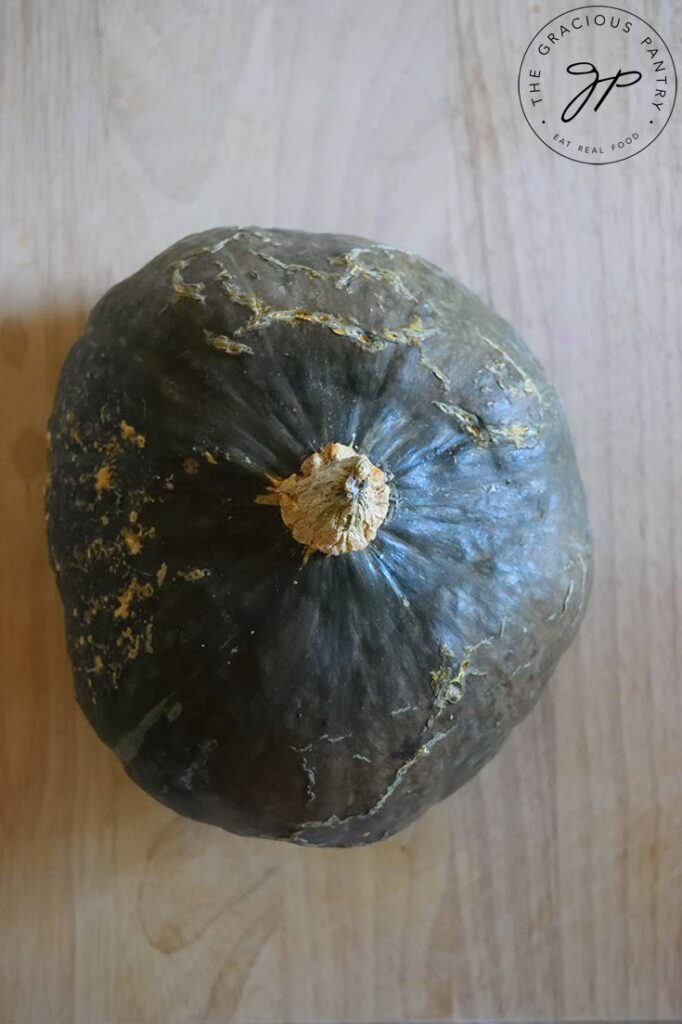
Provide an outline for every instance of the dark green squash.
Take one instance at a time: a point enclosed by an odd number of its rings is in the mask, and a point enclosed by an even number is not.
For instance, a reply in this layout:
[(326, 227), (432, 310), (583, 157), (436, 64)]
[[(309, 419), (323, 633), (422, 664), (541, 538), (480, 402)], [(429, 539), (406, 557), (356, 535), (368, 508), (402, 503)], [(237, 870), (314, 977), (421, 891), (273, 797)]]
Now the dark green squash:
[(183, 239), (102, 298), (64, 364), (51, 421), (51, 478), (47, 499), (50, 552), (66, 611), (66, 631), (80, 705), (102, 740), (116, 751), (134, 781), (177, 812), (244, 834), (339, 846), (369, 843), (394, 833), (470, 778), (496, 751), (510, 730), (530, 709), (584, 615), (590, 580), (590, 544), (584, 497), (563, 412), (539, 365), (509, 326), (438, 268), (414, 256), (363, 239), (288, 231), (220, 228)]

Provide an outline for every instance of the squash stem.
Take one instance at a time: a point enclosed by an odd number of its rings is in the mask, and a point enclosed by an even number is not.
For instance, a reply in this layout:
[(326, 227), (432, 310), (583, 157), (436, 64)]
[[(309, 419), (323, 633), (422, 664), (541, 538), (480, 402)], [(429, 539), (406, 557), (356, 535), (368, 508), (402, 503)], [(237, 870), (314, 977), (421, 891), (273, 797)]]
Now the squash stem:
[(273, 481), (266, 493), (257, 497), (257, 503), (279, 505), (282, 518), (294, 538), (306, 548), (305, 561), (314, 551), (334, 556), (362, 550), (374, 539), (388, 512), (390, 491), (384, 472), (372, 463), (367, 456), (348, 445), (333, 442), (308, 456), (302, 463), (299, 471), (280, 481)]

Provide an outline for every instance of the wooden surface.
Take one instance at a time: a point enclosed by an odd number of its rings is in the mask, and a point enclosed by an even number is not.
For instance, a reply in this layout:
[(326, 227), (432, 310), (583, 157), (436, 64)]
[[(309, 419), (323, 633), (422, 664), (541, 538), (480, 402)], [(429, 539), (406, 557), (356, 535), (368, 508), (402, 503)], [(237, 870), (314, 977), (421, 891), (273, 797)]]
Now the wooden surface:
[[(600, 168), (571, 163), (546, 150), (527, 128), (516, 97), (517, 64), (536, 29), (568, 5), (494, 0), (102, 0), (7, 0), (2, 4), (0, 365), (2, 742), (0, 746), (2, 866), (0, 1019), (3, 1023), (265, 1021), (682, 1017), (682, 648), (680, 572), (682, 568), (681, 143), (679, 110), (657, 143), (626, 163)], [(596, 544), (596, 578), (587, 622), (535, 712), (477, 779), (398, 838), (370, 849), (325, 852), (239, 839), (179, 819), (139, 792), (87, 726), (72, 698), (59, 606), (43, 540), (44, 428), (60, 363), (99, 293), (180, 236), (201, 228), (234, 222), (359, 233), (413, 250), (450, 269), (514, 323), (546, 364), (566, 404), (589, 497)], [(639, 0), (632, 8), (655, 25), (682, 62), (681, 4)]]

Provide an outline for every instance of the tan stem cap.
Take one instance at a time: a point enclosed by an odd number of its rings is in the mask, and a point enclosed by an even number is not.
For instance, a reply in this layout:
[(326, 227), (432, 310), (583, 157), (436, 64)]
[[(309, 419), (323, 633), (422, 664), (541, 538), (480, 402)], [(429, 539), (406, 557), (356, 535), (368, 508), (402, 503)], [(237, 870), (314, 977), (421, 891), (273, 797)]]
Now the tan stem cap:
[(296, 540), (306, 547), (306, 559), (314, 550), (329, 555), (336, 555), (363, 550), (375, 537), (388, 512), (390, 490), (383, 471), (372, 463), (367, 456), (344, 444), (334, 442), (307, 457), (302, 463), (299, 471), (282, 480), (273, 482), (268, 492), (256, 499), (258, 503), (279, 505), (282, 518)]

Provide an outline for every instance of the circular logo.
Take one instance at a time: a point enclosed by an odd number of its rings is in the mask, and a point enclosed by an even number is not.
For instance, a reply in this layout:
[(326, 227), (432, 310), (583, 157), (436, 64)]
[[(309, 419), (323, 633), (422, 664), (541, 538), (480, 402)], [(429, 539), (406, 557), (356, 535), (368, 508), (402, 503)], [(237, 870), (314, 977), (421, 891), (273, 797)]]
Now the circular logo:
[(538, 138), (557, 154), (577, 162), (595, 164), (608, 164), (622, 161), (642, 151), (660, 135), (672, 114), (677, 90), (677, 77), (672, 55), (660, 35), (644, 20), (619, 8), (603, 5), (571, 9), (544, 25), (530, 43), (522, 59), (518, 80), (519, 97), (526, 120)]

